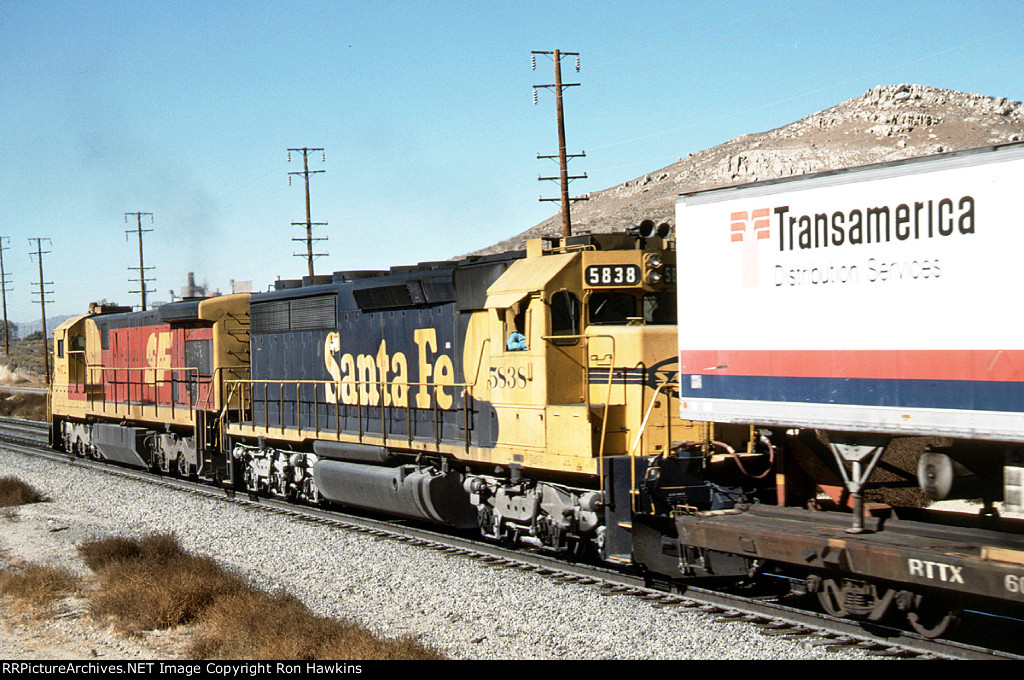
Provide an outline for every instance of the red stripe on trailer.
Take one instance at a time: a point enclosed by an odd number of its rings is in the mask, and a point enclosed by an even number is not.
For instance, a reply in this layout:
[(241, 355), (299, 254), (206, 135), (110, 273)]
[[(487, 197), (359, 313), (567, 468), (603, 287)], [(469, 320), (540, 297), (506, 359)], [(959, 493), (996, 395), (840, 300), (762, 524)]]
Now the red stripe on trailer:
[(959, 380), (1005, 382), (1024, 382), (1024, 350), (716, 350), (680, 350), (680, 373), (684, 375), (712, 375), (884, 379), (925, 380)]

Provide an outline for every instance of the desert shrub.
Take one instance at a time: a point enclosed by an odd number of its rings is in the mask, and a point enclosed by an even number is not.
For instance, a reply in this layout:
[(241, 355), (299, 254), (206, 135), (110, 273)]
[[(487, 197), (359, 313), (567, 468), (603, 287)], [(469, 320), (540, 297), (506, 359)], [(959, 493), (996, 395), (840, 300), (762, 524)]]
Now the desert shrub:
[(111, 564), (134, 561), (160, 564), (174, 558), (182, 557), (186, 554), (173, 534), (152, 534), (140, 539), (127, 538), (118, 536), (95, 540), (79, 546), (78, 551), (88, 567), (94, 571), (99, 572), (105, 567)]
[(254, 659), (440, 659), (442, 655), (408, 637), (382, 641), (360, 624), (317, 616), (295, 597), (285, 593), (269, 594), (259, 590), (240, 575), (221, 568), (213, 559), (186, 553), (172, 534), (158, 534), (139, 539), (116, 537), (99, 540), (80, 546), (79, 553), (100, 578), (100, 587), (91, 597), (94, 616), (112, 619), (125, 633), (197, 623), (197, 635), (189, 653), (196, 658)]
[(21, 566), (0, 570), (0, 592), (10, 595), (36, 606), (48, 605), (55, 600), (78, 590), (81, 583), (80, 578), (64, 567), (60, 567), (31, 563)]
[(360, 624), (316, 615), (297, 599), (287, 593), (269, 594), (257, 591), (231, 593), (221, 598), (200, 618), (199, 631), (189, 653), (195, 658), (239, 659), (354, 660), (443, 660), (443, 655), (408, 636), (396, 639), (380, 638)]
[(84, 560), (100, 577), (101, 587), (92, 597), (92, 612), (99, 617), (110, 617), (120, 622), (125, 630), (150, 630), (190, 623), (220, 595), (248, 587), (245, 579), (222, 569), (212, 558), (187, 554), (172, 534), (158, 534), (142, 539), (109, 538), (83, 545), (79, 550)]
[(9, 507), (42, 501), (42, 495), (27, 483), (12, 476), (7, 476), (0, 479), (0, 507)]

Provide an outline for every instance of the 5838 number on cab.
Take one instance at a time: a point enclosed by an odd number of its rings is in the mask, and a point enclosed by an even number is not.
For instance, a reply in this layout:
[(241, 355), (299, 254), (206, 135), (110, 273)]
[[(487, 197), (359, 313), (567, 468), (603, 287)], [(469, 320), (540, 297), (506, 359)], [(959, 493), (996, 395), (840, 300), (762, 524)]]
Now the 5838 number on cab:
[(587, 286), (622, 286), (637, 285), (641, 283), (641, 275), (640, 268), (635, 265), (591, 265), (585, 269), (585, 281)]

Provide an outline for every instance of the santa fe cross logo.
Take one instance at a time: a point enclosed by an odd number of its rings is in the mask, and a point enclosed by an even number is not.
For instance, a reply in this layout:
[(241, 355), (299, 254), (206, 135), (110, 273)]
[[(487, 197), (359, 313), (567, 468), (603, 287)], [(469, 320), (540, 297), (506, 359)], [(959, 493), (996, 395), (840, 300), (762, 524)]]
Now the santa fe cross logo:
[(757, 241), (770, 238), (770, 208), (755, 209), (751, 212), (743, 211), (731, 213), (731, 242), (743, 242), (744, 246), (743, 261), (743, 276), (745, 288), (758, 287), (758, 266)]

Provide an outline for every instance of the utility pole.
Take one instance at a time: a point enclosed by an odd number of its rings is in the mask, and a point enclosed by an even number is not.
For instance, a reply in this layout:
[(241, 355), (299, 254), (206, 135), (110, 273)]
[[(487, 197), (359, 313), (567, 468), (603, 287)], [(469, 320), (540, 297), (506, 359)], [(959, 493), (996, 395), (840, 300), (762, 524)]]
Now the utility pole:
[(7, 275), (5, 272), (3, 260), (3, 251), (10, 248), (2, 246), (4, 239), (10, 239), (5, 236), (0, 236), (0, 300), (2, 300), (2, 304), (4, 328), (4, 345), (5, 355), (9, 355), (9, 324), (7, 314), (6, 297), (8, 282)]
[[(313, 239), (312, 232), (312, 226), (326, 226), (327, 222), (314, 223), (311, 220), (309, 182), (309, 175), (326, 172), (323, 170), (308, 170), (308, 153), (316, 151), (320, 151), (322, 158), (322, 162), (325, 162), (324, 148), (304, 148), (288, 148), (287, 161), (291, 162), (291, 152), (301, 152), (303, 157), (303, 171), (289, 172), (289, 186), (291, 182), (291, 175), (300, 175), (304, 176), (306, 217), (305, 223), (300, 222), (292, 222), (292, 226), (301, 226), (305, 224), (306, 230), (306, 239), (292, 238), (293, 242), (305, 240), (307, 247), (306, 257), (308, 266), (308, 274), (311, 278), (314, 274), (313, 261), (315, 257), (326, 255), (326, 253), (313, 253), (313, 241), (327, 240), (324, 237)], [(302, 253), (298, 253), (294, 256), (303, 257)]]
[(135, 232), (138, 236), (139, 267), (129, 267), (128, 270), (137, 270), (139, 273), (139, 279), (129, 279), (129, 281), (139, 281), (139, 290), (135, 291), (128, 291), (131, 293), (140, 293), (141, 297), (141, 311), (147, 311), (147, 292), (146, 281), (155, 281), (155, 278), (146, 278), (145, 273), (147, 269), (154, 269), (154, 267), (144, 267), (143, 239), (143, 233), (151, 232), (152, 230), (143, 230), (141, 226), (141, 220), (142, 216), (149, 216), (152, 224), (154, 214), (145, 212), (129, 212), (125, 214), (125, 222), (128, 223), (128, 216), (136, 216), (137, 225), (136, 229), (132, 229), (126, 230), (126, 242), (128, 239), (128, 234)]
[(44, 363), (46, 382), (48, 386), (50, 382), (50, 368), (48, 346), (45, 305), (46, 301), (46, 295), (52, 293), (52, 290), (46, 290), (46, 285), (52, 285), (52, 282), (45, 282), (43, 274), (43, 261), (42, 256), (52, 251), (41, 251), (43, 241), (51, 244), (50, 238), (30, 238), (29, 243), (35, 242), (36, 249), (36, 253), (30, 253), (30, 259), (33, 254), (37, 257), (39, 272), (39, 300), (41, 307), (42, 333), (42, 348)]
[(569, 182), (574, 179), (584, 179), (587, 175), (569, 176), (567, 167), (569, 158), (585, 157), (585, 152), (578, 154), (568, 154), (566, 144), (563, 105), (563, 89), (579, 85), (579, 83), (562, 84), (561, 75), (561, 57), (566, 56), (576, 56), (576, 71), (579, 71), (579, 53), (554, 51), (553, 52), (533, 51), (531, 57), (531, 66), (535, 71), (537, 54), (552, 55), (554, 64), (555, 84), (535, 85), (533, 96), (535, 105), (537, 101), (536, 88), (554, 88), (556, 95), (556, 108), (559, 144), (558, 156), (538, 154), (538, 158), (553, 159), (557, 157), (559, 161), (560, 173), (558, 177), (538, 177), (539, 181), (560, 180), (560, 199), (540, 198), (541, 201), (561, 201), (561, 208), (563, 237), (571, 236), (571, 226), (570, 205), (571, 201), (586, 200), (585, 197), (569, 198)]

